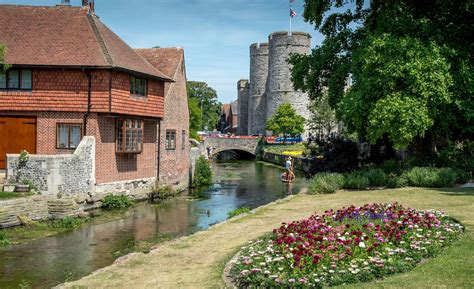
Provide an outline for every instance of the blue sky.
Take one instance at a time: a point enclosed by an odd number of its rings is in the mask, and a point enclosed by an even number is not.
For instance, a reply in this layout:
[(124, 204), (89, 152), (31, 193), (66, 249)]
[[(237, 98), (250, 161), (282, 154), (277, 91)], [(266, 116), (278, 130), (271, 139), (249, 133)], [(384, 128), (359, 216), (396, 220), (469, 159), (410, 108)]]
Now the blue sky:
[[(248, 78), (249, 70), (249, 45), (255, 42), (266, 42), (269, 34), (274, 31), (288, 30), (289, 24), (288, 0), (112, 0), (95, 0), (96, 12), (103, 22), (131, 46), (135, 48), (144, 48), (158, 45), (162, 47), (172, 47), (177, 46), (185, 48), (187, 74), (188, 80), (204, 81), (217, 90), (220, 101), (227, 102), (237, 99), (236, 82), (242, 78)], [(313, 37), (313, 46), (321, 43), (322, 38), (312, 25), (304, 22), (301, 16), (303, 9), (304, 0), (296, 0), (292, 7), (299, 15), (293, 19), (293, 30), (311, 33)], [(62, 0), (0, 0), (0, 4), (43, 5), (57, 5)], [(71, 0), (72, 5), (77, 6), (81, 4), (81, 0)]]

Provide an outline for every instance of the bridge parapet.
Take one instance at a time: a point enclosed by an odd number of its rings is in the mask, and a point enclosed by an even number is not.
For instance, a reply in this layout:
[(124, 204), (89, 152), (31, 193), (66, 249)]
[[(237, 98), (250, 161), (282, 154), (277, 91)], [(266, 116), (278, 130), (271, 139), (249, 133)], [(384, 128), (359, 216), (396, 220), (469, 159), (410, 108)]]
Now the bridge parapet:
[(204, 148), (212, 147), (212, 157), (221, 152), (229, 150), (238, 150), (245, 151), (254, 155), (256, 154), (259, 138), (207, 138), (204, 142)]

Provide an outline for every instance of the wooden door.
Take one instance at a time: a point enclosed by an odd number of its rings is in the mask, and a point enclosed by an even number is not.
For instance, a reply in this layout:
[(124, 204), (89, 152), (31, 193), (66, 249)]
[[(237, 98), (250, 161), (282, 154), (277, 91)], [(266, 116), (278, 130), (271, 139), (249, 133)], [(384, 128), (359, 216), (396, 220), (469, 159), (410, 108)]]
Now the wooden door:
[(0, 117), (0, 169), (6, 169), (6, 154), (19, 154), (23, 150), (27, 150), (31, 154), (36, 154), (36, 118), (28, 117)]

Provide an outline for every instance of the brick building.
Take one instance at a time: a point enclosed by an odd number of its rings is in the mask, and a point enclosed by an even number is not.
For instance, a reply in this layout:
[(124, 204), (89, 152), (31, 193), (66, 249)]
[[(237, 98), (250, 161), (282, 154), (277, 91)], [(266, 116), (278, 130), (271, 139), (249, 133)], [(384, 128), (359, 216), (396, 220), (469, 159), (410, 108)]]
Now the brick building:
[[(84, 136), (94, 136), (96, 140), (95, 170), (96, 184), (103, 184), (144, 179), (155, 180), (162, 175), (174, 184), (186, 182), (188, 174), (188, 156), (187, 138), (188, 132), (187, 99), (182, 103), (173, 100), (175, 95), (182, 94), (182, 86), (185, 86), (184, 57), (181, 49), (178, 64), (163, 57), (163, 63), (149, 62), (131, 48), (98, 19), (87, 0), (81, 8), (63, 5), (49, 7), (37, 6), (0, 5), (0, 43), (7, 47), (5, 62), (13, 66), (5, 72), (0, 72), (0, 170), (6, 167), (6, 154), (26, 149), (33, 154), (71, 154)], [(173, 177), (161, 173), (170, 171), (170, 162), (159, 160), (168, 158), (164, 150), (172, 150), (174, 144), (176, 160), (184, 161), (178, 166), (174, 166)], [(179, 105), (184, 118), (166, 117), (166, 104)], [(176, 134), (167, 133), (172, 126)], [(169, 96), (170, 101), (164, 99)]]
[(188, 187), (190, 174), (185, 173), (190, 170), (189, 159), (190, 146), (189, 145), (189, 117), (186, 84), (186, 76), (184, 52), (183, 48), (153, 48), (151, 49), (135, 49), (136, 52), (158, 69), (171, 77), (174, 82), (169, 82), (165, 83), (164, 116), (160, 126), (160, 165), (159, 169), (160, 181), (167, 184), (178, 186), (178, 188), (184, 188)]

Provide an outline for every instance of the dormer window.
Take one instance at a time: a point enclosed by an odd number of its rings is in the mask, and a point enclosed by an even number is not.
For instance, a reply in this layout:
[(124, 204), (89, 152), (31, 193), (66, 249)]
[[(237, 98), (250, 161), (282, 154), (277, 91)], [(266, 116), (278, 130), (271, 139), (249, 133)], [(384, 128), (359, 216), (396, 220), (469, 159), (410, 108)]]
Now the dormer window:
[(130, 77), (130, 94), (133, 96), (147, 96), (147, 80), (143, 78), (134, 77)]

